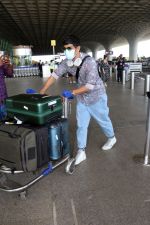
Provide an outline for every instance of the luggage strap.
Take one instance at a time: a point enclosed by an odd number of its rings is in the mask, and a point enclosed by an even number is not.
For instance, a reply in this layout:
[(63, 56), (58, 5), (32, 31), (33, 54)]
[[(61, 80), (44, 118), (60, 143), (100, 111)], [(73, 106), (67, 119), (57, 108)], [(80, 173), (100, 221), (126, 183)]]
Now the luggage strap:
[[(19, 127), (18, 127), (12, 132), (10, 132), (4, 129), (5, 130), (1, 129), (0, 130), (1, 131), (8, 134), (11, 138), (21, 137), (19, 136), (21, 135), (16, 134), (16, 130), (17, 131)], [(9, 125), (8, 124), (8, 126), (9, 126)]]
[(61, 157), (63, 157), (64, 148), (64, 144), (62, 140), (63, 135), (62, 132), (62, 123), (60, 121), (60, 146), (61, 150), (60, 148), (61, 153)]

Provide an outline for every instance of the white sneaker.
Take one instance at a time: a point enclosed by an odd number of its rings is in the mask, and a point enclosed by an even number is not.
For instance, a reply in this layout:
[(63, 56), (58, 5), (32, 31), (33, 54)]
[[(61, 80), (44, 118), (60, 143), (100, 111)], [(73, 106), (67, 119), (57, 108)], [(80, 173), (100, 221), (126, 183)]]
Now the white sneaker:
[(108, 138), (107, 142), (102, 146), (102, 150), (109, 150), (114, 146), (117, 141), (116, 137), (112, 137), (114, 138)]
[(81, 163), (82, 161), (86, 160), (86, 157), (85, 150), (81, 150), (79, 149), (75, 158), (75, 165), (77, 165)]

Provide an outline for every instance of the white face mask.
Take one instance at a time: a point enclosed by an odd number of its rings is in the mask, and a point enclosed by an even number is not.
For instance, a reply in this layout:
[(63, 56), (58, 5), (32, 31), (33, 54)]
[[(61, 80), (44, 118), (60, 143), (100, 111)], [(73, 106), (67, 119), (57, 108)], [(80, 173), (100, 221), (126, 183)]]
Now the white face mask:
[(68, 49), (70, 50), (66, 49), (64, 52), (66, 57), (68, 60), (72, 60), (75, 56), (75, 49), (70, 49), (72, 50)]

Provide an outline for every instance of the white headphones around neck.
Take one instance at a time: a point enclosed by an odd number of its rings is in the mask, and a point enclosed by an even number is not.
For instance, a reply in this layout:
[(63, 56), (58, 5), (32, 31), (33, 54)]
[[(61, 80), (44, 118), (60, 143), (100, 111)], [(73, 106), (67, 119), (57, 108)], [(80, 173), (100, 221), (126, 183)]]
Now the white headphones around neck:
[(80, 65), (82, 61), (82, 59), (81, 58), (77, 58), (77, 59), (74, 60), (76, 61), (69, 60), (67, 61), (67, 65), (70, 67), (76, 66), (76, 67), (80, 66)]

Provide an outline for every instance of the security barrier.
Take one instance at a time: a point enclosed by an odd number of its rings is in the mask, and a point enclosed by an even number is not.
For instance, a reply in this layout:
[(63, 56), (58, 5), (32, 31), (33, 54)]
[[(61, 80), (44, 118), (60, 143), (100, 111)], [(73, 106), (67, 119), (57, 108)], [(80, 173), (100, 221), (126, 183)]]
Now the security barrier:
[(144, 90), (144, 95), (146, 95), (148, 91), (149, 93), (150, 89), (150, 74), (146, 74), (145, 77)]
[(124, 69), (123, 72), (122, 77), (123, 75), (122, 80), (122, 84), (125, 85), (126, 80), (126, 76), (125, 71)]

